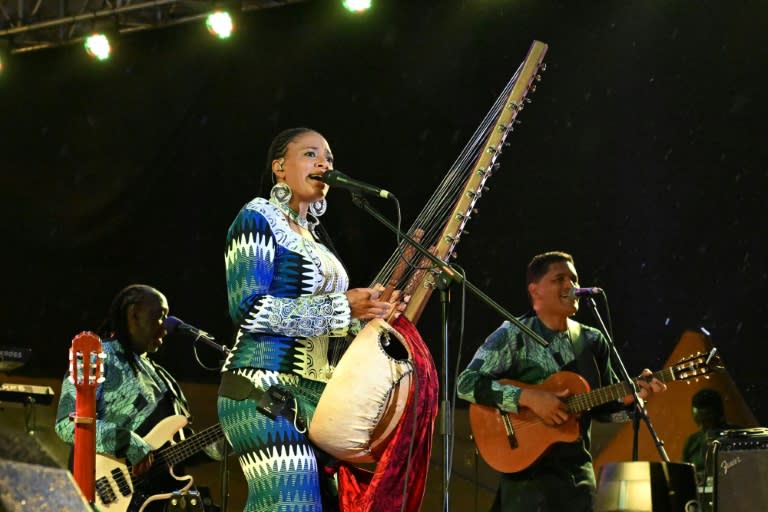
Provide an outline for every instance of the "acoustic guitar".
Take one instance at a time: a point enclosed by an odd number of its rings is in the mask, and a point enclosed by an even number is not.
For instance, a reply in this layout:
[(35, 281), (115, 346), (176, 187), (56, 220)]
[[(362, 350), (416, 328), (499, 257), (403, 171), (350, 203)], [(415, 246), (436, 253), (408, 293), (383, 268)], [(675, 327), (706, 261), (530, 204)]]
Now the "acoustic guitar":
[(105, 380), (102, 375), (104, 355), (100, 338), (94, 332), (84, 331), (74, 337), (69, 353), (69, 379), (74, 385), (76, 389), (75, 413), (70, 416), (74, 424), (73, 469), (72, 473), (85, 498), (92, 504), (95, 497), (96, 418), (96, 390), (99, 384)]
[[(507, 379), (499, 380), (504, 384), (510, 384), (523, 388), (529, 388), (555, 392), (567, 389), (571, 394), (564, 400), (572, 413), (566, 422), (558, 426), (547, 426), (530, 409), (522, 408), (518, 413), (504, 412), (495, 407), (470, 403), (469, 414), (471, 431), (476, 445), (484, 461), (495, 470), (505, 473), (516, 473), (527, 468), (544, 454), (556, 442), (574, 442), (581, 435), (577, 416), (597, 406), (622, 399), (631, 393), (626, 382), (619, 383), (591, 390), (587, 382), (577, 373), (562, 371), (552, 375), (540, 384), (534, 385)], [(663, 382), (684, 380), (702, 376), (723, 367), (714, 350), (707, 354), (698, 353), (684, 358), (671, 367), (655, 372), (652, 376)]]

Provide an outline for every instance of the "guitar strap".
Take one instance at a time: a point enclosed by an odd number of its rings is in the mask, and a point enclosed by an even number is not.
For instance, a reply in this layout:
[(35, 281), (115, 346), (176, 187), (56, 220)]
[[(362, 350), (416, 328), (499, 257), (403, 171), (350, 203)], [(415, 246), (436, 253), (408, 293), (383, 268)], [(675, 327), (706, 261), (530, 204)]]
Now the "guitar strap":
[[(187, 400), (178, 384), (168, 371), (161, 366), (148, 359), (158, 376), (164, 383), (169, 392), (172, 396), (173, 407), (176, 414), (183, 415), (191, 424), (191, 414), (189, 410), (189, 406)], [(186, 437), (183, 427), (178, 433), (180, 440), (184, 440)]]
[(569, 318), (567, 320), (569, 336), (575, 349), (578, 341), (580, 341), (581, 331), (581, 324)]
[(578, 322), (569, 318), (567, 321), (568, 326), (567, 330), (570, 338), (575, 360), (570, 364), (575, 372), (584, 377), (592, 386), (594, 382), (592, 378), (594, 376), (593, 365), (589, 363), (592, 359), (590, 353), (585, 349), (587, 348), (581, 335), (581, 324)]
[(571, 339), (575, 357), (574, 366), (575, 364), (575, 371), (585, 379), (593, 389), (609, 384), (602, 382), (601, 373), (590, 346), (581, 335), (582, 327), (580, 323), (568, 318), (568, 331)]

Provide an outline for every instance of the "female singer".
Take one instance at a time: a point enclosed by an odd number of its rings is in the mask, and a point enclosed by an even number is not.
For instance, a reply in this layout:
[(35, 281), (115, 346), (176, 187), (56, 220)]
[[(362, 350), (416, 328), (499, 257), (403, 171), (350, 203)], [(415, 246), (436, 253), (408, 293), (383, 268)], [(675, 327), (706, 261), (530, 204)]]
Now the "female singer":
[[(333, 370), (328, 360), (329, 350), (334, 351), (332, 337), (345, 336), (357, 321), (388, 317), (397, 299), (395, 295), (390, 303), (379, 298), (384, 287), (348, 289), (348, 276), (317, 219), (325, 212), (327, 186), (322, 180), (323, 174), (333, 168), (333, 157), (328, 143), (322, 135), (308, 128), (292, 128), (279, 133), (272, 142), (267, 155), (266, 178), (273, 184), (268, 198), (256, 197), (242, 208), (228, 230), (225, 258), (229, 313), (238, 330), (236, 342), (222, 369), (222, 381), (218, 401), (218, 413), (222, 426), (237, 455), (248, 483), (248, 499), (244, 511), (321, 511), (323, 503), (316, 451), (305, 435), (316, 405)], [(335, 509), (332, 498), (325, 501), (328, 509)]]

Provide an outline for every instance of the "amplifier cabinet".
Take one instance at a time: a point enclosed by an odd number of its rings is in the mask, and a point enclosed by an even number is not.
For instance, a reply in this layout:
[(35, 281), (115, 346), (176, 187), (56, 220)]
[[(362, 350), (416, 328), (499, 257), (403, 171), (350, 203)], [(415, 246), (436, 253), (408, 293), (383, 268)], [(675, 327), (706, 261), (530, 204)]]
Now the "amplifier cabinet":
[(715, 512), (753, 512), (768, 509), (768, 432), (760, 429), (725, 431), (729, 435), (717, 439), (713, 444), (712, 451), (715, 463), (713, 484)]

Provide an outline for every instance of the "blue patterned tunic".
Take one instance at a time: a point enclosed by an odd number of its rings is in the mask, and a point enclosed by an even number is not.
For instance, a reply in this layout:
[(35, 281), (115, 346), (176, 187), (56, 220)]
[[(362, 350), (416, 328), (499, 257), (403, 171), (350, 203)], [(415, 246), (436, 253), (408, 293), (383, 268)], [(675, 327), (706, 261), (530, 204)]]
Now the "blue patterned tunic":
[[(234, 324), (239, 328), (235, 344), (222, 369), (248, 378), (257, 389), (264, 390), (277, 383), (292, 393), (301, 417), (309, 422), (325, 385), (334, 368), (327, 355), (334, 350), (330, 338), (346, 335), (350, 328), (351, 314), (345, 292), (349, 280), (342, 265), (326, 247), (293, 231), (283, 213), (266, 199), (256, 198), (244, 206), (228, 230), (225, 260), (229, 311)], [(284, 415), (273, 420), (261, 413), (252, 399), (236, 400), (220, 395), (218, 405), (221, 424), (238, 457), (250, 489), (245, 511), (313, 512), (322, 510), (318, 467), (313, 448), (305, 437), (303, 428)]]
[(331, 369), (327, 360), (328, 336), (345, 336), (350, 324), (350, 309), (345, 294), (349, 280), (341, 264), (325, 246), (305, 238), (293, 231), (279, 209), (264, 199), (256, 198), (244, 207), (230, 227), (227, 238), (226, 270), (229, 310), (233, 323), (240, 328), (235, 346), (225, 363), (223, 371), (248, 367), (297, 374), (312, 380), (327, 381)]

